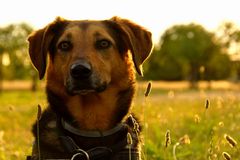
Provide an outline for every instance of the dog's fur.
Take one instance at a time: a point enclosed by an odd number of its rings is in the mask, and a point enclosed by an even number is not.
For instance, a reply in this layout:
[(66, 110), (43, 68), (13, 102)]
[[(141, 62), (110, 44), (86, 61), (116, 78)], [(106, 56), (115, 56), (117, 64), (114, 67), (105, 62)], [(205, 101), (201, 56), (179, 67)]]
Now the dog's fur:
[[(82, 130), (91, 131), (101, 131), (103, 132), (112, 128), (118, 124), (126, 120), (130, 113), (132, 99), (134, 95), (135, 87), (135, 68), (138, 74), (142, 75), (142, 64), (150, 54), (152, 47), (151, 33), (142, 27), (128, 20), (115, 17), (108, 20), (98, 21), (81, 20), (83, 21), (72, 21), (58, 18), (44, 28), (37, 31), (30, 35), (29, 39), (29, 53), (33, 64), (38, 71), (41, 80), (46, 73), (46, 90), (49, 106), (43, 114), (40, 122), (40, 132), (39, 136), (41, 147), (41, 151), (47, 155), (51, 155), (52, 152), (64, 152), (58, 139), (58, 134), (55, 130), (56, 115), (60, 115), (64, 119), (74, 123), (74, 126)], [(94, 147), (95, 143), (90, 140), (88, 142), (80, 141), (78, 143), (79, 147), (84, 149), (88, 146)], [(75, 63), (86, 67), (80, 71), (73, 71)], [(116, 143), (117, 137), (110, 140), (106, 140), (106, 144), (111, 143)], [(32, 156), (38, 158), (37, 149), (36, 145)], [(34, 134), (37, 138), (36, 128), (35, 124)], [(85, 75), (77, 75), (79, 72)]]

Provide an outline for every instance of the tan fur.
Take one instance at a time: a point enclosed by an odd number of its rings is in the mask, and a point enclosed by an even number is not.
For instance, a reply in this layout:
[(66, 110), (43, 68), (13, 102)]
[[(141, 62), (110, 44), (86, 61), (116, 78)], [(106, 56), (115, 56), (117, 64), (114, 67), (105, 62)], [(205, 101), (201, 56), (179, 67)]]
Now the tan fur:
[[(55, 52), (54, 60), (50, 59), (48, 63), (47, 74), (47, 87), (61, 98), (67, 107), (69, 112), (80, 125), (81, 129), (90, 130), (106, 130), (111, 128), (115, 125), (113, 121), (118, 101), (119, 92), (125, 90), (134, 85), (135, 78), (134, 65), (140, 75), (142, 74), (141, 67), (143, 61), (147, 58), (151, 51), (152, 46), (151, 39), (151, 34), (139, 26), (128, 21), (117, 18), (109, 20), (117, 24), (122, 33), (123, 32), (122, 38), (126, 44), (128, 48), (125, 52), (124, 57), (121, 57), (115, 39), (109, 31), (109, 28), (100, 21), (68, 21), (68, 25), (61, 34), (56, 43), (57, 45), (63, 40), (68, 40), (70, 39), (73, 44), (73, 48), (69, 53), (65, 54), (58, 50)], [(70, 75), (69, 70), (70, 66), (77, 60), (82, 58), (88, 61), (92, 64), (92, 69), (95, 75), (100, 78), (101, 81), (108, 83), (107, 89), (103, 92), (99, 93), (89, 93), (85, 95), (68, 95), (65, 88), (67, 79)], [(49, 25), (44, 29), (38, 31), (31, 35), (29, 39), (30, 43), (30, 55), (33, 63), (39, 72), (40, 78), (42, 78), (45, 72), (45, 62), (40, 61), (46, 57), (46, 53), (52, 42), (55, 32), (50, 30), (56, 26), (56, 24), (64, 22), (64, 20), (57, 19), (56, 21)], [(99, 39), (107, 39), (111, 42), (112, 46), (105, 50), (97, 50), (94, 46), (95, 41)], [(81, 27), (78, 25), (83, 25), (87, 23), (89, 27)]]
[[(93, 130), (106, 130), (111, 128), (113, 124), (111, 123), (113, 114), (115, 109), (114, 107), (117, 100), (117, 93), (119, 92), (119, 88), (121, 89), (129, 87), (129, 82), (134, 80), (133, 75), (130, 81), (128, 77), (132, 75), (132, 73), (128, 73), (128, 68), (132, 68), (132, 62), (126, 57), (126, 61), (123, 61), (120, 56), (115, 45), (108, 52), (110, 53), (96, 53), (96, 51), (93, 47), (93, 42), (97, 37), (93, 34), (97, 32), (101, 33), (100, 37), (111, 39), (111, 40), (114, 45), (114, 41), (103, 26), (95, 26), (95, 25), (88, 28), (87, 32), (83, 32), (79, 27), (74, 26), (67, 29), (59, 39), (59, 41), (67, 37), (68, 34), (71, 34), (74, 42), (76, 42), (75, 46), (71, 53), (67, 55), (63, 55), (57, 54), (54, 60), (54, 64), (50, 62), (47, 73), (47, 85), (54, 91), (61, 94), (62, 98), (66, 100), (67, 106), (70, 112), (74, 117), (81, 125), (82, 129)], [(65, 93), (63, 84), (65, 83), (66, 79), (69, 74), (69, 68), (72, 63), (79, 58), (83, 58), (87, 59), (92, 62), (94, 71), (99, 74), (101, 78), (111, 83), (107, 90), (103, 93), (97, 94), (91, 94), (83, 96), (69, 96)], [(121, 74), (122, 79), (118, 79), (121, 77), (115, 75), (115, 73)], [(89, 37), (86, 39), (81, 37)], [(105, 54), (103, 56), (100, 54)], [(63, 63), (64, 59), (66, 61)]]

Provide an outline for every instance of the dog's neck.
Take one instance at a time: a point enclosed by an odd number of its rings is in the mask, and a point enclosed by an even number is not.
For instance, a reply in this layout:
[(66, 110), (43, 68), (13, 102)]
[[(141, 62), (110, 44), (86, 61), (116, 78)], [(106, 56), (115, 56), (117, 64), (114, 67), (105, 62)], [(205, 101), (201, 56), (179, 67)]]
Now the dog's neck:
[[(123, 110), (128, 110), (126, 111), (126, 115), (130, 106), (130, 100), (127, 105), (126, 103), (127, 106), (119, 106), (119, 99), (120, 97), (125, 95), (121, 95), (121, 91), (117, 91), (115, 87), (108, 87), (110, 88), (99, 94), (95, 93), (70, 97), (66, 103), (69, 109), (69, 111), (81, 126), (83, 129), (92, 130), (106, 130), (111, 128), (115, 126), (117, 122), (116, 117), (122, 109)], [(131, 92), (129, 91), (124, 91), (127, 92)]]
[[(47, 93), (50, 105), (54, 110), (62, 116), (75, 121), (80, 129), (89, 130), (98, 130), (102, 131), (107, 130), (112, 128), (119, 123), (124, 119), (128, 113), (131, 106), (131, 102), (134, 94), (135, 87), (132, 81), (128, 84), (124, 84), (126, 85), (125, 89), (119, 90), (117, 86), (109, 86), (104, 92), (100, 93), (93, 93), (82, 95), (71, 96), (66, 94), (65, 90), (58, 90), (63, 87), (55, 87), (59, 89), (51, 88), (50, 84), (47, 88)], [(57, 86), (56, 85), (52, 85), (53, 86)]]

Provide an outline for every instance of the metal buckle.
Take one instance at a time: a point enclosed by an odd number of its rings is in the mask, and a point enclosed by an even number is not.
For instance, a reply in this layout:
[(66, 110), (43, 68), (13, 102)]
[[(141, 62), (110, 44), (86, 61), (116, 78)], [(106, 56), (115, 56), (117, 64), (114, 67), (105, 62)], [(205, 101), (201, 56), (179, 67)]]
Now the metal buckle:
[(72, 156), (71, 160), (79, 160), (75, 158), (79, 158), (77, 157), (80, 156), (84, 155), (86, 159), (86, 160), (90, 160), (89, 155), (87, 152), (81, 149), (77, 149), (76, 151), (78, 152), (76, 153)]

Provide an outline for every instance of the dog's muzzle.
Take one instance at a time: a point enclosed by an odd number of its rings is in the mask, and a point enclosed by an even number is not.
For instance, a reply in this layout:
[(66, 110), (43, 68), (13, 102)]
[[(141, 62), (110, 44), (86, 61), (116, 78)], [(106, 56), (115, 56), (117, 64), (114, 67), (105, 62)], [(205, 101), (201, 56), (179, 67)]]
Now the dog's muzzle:
[(93, 69), (90, 63), (85, 60), (78, 60), (70, 66), (70, 75), (67, 80), (66, 83), (66, 88), (68, 93), (72, 95), (80, 94), (83, 95), (93, 92), (100, 92), (104, 91), (107, 87), (107, 83), (106, 82), (102, 82), (97, 74), (93, 72)]

